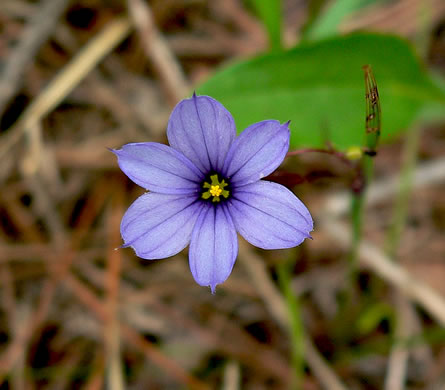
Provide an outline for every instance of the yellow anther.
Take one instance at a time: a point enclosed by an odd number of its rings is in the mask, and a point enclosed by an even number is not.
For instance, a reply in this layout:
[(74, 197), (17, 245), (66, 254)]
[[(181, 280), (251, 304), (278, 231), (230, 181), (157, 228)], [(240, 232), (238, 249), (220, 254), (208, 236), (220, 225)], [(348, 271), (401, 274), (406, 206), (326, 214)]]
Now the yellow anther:
[(220, 196), (227, 198), (229, 197), (229, 191), (223, 188), (229, 185), (223, 180), (219, 181), (218, 175), (214, 174), (210, 178), (211, 183), (205, 182), (203, 185), (203, 189), (210, 189), (202, 193), (202, 198), (206, 200), (212, 198), (212, 202), (217, 202), (221, 201)]
[(219, 185), (212, 185), (209, 191), (212, 196), (217, 197), (221, 195), (222, 191), (222, 190)]
[(361, 148), (358, 146), (350, 146), (346, 151), (346, 157), (350, 160), (355, 160), (359, 159), (363, 156), (363, 152)]

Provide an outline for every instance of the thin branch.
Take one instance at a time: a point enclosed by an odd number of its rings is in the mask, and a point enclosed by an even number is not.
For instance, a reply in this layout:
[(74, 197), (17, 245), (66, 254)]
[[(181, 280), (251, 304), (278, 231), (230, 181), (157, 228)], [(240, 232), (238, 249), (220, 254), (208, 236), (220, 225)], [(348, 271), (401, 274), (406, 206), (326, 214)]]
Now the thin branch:
[[(208, 386), (189, 374), (173, 360), (168, 357), (159, 350), (159, 348), (147, 340), (132, 328), (126, 325), (121, 323), (121, 327), (122, 337), (125, 338), (126, 342), (132, 345), (144, 353), (146, 357), (159, 367), (166, 371), (170, 376), (180, 383), (187, 384), (192, 389), (207, 390)], [(109, 316), (103, 305), (103, 302), (86, 286), (80, 281), (72, 275), (68, 275), (65, 281), (65, 286), (74, 293), (81, 303), (88, 307), (93, 314), (101, 321), (106, 322)]]
[[(430, 162), (419, 164), (414, 171), (413, 182), (413, 189), (445, 182), (445, 156)], [(400, 176), (398, 174), (383, 180), (374, 182), (367, 191), (366, 205), (368, 206), (392, 197), (398, 190), (400, 185)], [(349, 191), (342, 192), (329, 195), (320, 215), (324, 217), (327, 216), (337, 218), (344, 216), (349, 212), (350, 200), (351, 196)]]
[(0, 77), (0, 116), (1, 116), (8, 102), (14, 95), (21, 86), (22, 77), (26, 69), (33, 60), (41, 45), (46, 42), (53, 31), (61, 15), (67, 7), (69, 0), (43, 0), (24, 31), (20, 41), (10, 56)]
[[(412, 178), (414, 170), (416, 166), (419, 147), (419, 141), (421, 134), (421, 129), (417, 124), (409, 129), (403, 148), (403, 162), (400, 174), (400, 187), (395, 202), (392, 225), (387, 233), (386, 242), (386, 253), (393, 261), (398, 262), (398, 258), (397, 253), (406, 223), (409, 206), (409, 201), (412, 194)], [(411, 323), (412, 317), (415, 312), (411, 307), (411, 303), (398, 291), (395, 296), (396, 320), (396, 325), (395, 332), (396, 340), (391, 350), (389, 358), (387, 374), (385, 380), (385, 389), (390, 390), (403, 390), (405, 386), (408, 362), (410, 354), (410, 349), (398, 343), (397, 339), (404, 339), (412, 336), (413, 330)]]
[(160, 78), (170, 103), (174, 105), (181, 99), (185, 97), (189, 90), (188, 84), (180, 66), (169, 47), (167, 42), (157, 29), (155, 25), (151, 11), (147, 3), (140, 0), (128, 0), (128, 6), (130, 14), (141, 39), (145, 53), (154, 66)]
[(240, 378), (241, 376), (239, 363), (235, 361), (229, 361), (226, 365), (224, 369), (223, 383), (221, 389), (224, 390), (240, 390)]
[[(371, 270), (386, 281), (399, 289), (408, 297), (422, 306), (434, 318), (442, 325), (445, 325), (445, 298), (440, 295), (430, 287), (407, 272), (404, 268), (390, 260), (382, 250), (367, 241), (363, 241), (360, 245), (358, 251), (359, 257), (362, 265)], [(350, 242), (350, 233), (348, 228), (340, 222), (329, 218), (324, 218), (319, 224), (319, 228), (325, 229), (336, 241), (342, 248), (349, 248)]]
[(411, 303), (400, 292), (396, 292), (395, 301), (394, 303), (397, 315), (397, 321), (395, 333), (396, 340), (394, 345), (392, 347), (388, 362), (387, 374), (385, 380), (385, 390), (403, 390), (405, 386), (408, 362), (410, 351), (408, 347), (400, 343), (401, 340), (405, 340), (412, 335), (413, 337), (411, 323), (412, 308), (410, 308)]
[(426, 10), (434, 10), (434, 12), (428, 12), (429, 19), (428, 24), (430, 26), (436, 25), (443, 17), (445, 10), (445, 2), (442, 0), (431, 0), (424, 2), (417, 0), (401, 0), (388, 3), (377, 2), (356, 12), (349, 14), (347, 18), (341, 23), (340, 28), (343, 33), (346, 33), (357, 30), (362, 30), (385, 31), (406, 36), (414, 36), (422, 30), (422, 23), (419, 23), (419, 14), (422, 8)]
[(108, 314), (107, 321), (104, 321), (105, 344), (107, 360), (107, 378), (108, 380), (107, 387), (112, 390), (121, 390), (125, 388), (123, 374), (123, 370), (120, 352), (121, 337), (118, 314), (119, 296), (120, 281), (122, 264), (122, 252), (114, 249), (121, 243), (119, 228), (119, 224), (121, 216), (123, 212), (122, 207), (122, 191), (118, 191), (114, 193), (112, 201), (112, 208), (108, 232), (109, 239), (108, 246), (108, 253), (106, 285), (106, 295)]
[(127, 18), (120, 18), (114, 20), (107, 25), (104, 30), (89, 42), (75, 57), (49, 84), (30, 105), (25, 111), (19, 119), (0, 140), (0, 160), (20, 141), (26, 128), (34, 128), (33, 124), (37, 123), (44, 116), (58, 105), (85, 77), (97, 64), (101, 60), (129, 34), (131, 29), (131, 24)]
[[(42, 324), (47, 317), (49, 312), (58, 287), (67, 275), (75, 256), (75, 251), (67, 249), (64, 253), (56, 252), (47, 257), (53, 262), (48, 263), (47, 270), (51, 276), (45, 282), (40, 292), (39, 301), (32, 313), (31, 312), (29, 321), (21, 321), (21, 327), (16, 333), (16, 337), (5, 349), (0, 356), (0, 379), (11, 371), (20, 357), (20, 352), (29, 341)], [(103, 204), (108, 192), (104, 190), (99, 182), (96, 187), (96, 191), (90, 198), (78, 219), (78, 224), (79, 230), (71, 235), (71, 247), (76, 248), (87, 233), (87, 229), (83, 230), (82, 227), (91, 226), (92, 220), (96, 217), (97, 213), (100, 208), (97, 203)]]
[[(289, 321), (286, 307), (284, 299), (275, 286), (265, 268), (263, 261), (252, 252), (251, 248), (241, 241), (240, 244), (240, 259), (248, 272), (267, 308), (279, 325), (287, 331), (289, 328)], [(320, 354), (309, 338), (305, 338), (305, 359), (314, 375), (326, 389), (335, 390), (346, 390), (347, 388), (341, 381)]]

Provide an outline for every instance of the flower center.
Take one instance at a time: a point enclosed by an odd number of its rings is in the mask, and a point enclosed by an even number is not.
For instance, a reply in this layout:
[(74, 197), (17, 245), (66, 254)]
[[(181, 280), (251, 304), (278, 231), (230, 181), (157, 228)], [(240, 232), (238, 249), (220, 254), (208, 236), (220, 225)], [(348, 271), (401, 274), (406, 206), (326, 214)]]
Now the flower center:
[(221, 195), (222, 189), (219, 185), (213, 186), (215, 185), (211, 185), (211, 186), (209, 191), (211, 195), (215, 197), (219, 197)]
[(212, 202), (218, 202), (222, 199), (219, 197), (229, 198), (229, 191), (223, 188), (229, 185), (223, 180), (219, 181), (217, 173), (209, 177), (211, 182), (203, 182), (203, 189), (209, 189), (202, 193), (202, 199), (209, 200), (212, 196)]

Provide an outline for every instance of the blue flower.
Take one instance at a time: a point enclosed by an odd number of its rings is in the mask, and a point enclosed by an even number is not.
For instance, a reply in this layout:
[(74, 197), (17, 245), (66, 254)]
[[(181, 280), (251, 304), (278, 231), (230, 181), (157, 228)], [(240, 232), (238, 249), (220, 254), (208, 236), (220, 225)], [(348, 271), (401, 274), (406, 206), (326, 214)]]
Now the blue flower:
[(135, 183), (150, 191), (140, 197), (132, 204), (123, 217), (120, 228), (125, 247), (132, 247), (138, 256), (145, 259), (161, 259), (175, 255), (189, 244), (189, 265), (194, 278), (199, 285), (210, 286), (212, 291), (230, 275), (238, 253), (237, 232), (253, 245), (265, 249), (293, 248), (310, 236), (313, 226), (311, 215), (302, 202), (284, 186), (261, 179), (274, 171), (284, 159), (289, 147), (289, 132), (288, 123), (282, 124), (274, 120), (266, 120), (249, 126), (237, 138), (234, 121), (230, 113), (217, 101), (210, 97), (195, 95), (191, 98), (183, 100), (174, 108), (168, 123), (167, 134), (170, 146), (152, 142), (128, 144), (113, 152), (117, 155), (120, 168)]

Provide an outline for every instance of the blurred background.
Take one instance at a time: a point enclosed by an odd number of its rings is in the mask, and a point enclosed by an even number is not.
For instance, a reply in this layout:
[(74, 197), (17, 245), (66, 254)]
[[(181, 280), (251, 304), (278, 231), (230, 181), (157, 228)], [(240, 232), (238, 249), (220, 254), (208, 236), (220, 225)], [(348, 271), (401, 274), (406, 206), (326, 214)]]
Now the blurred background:
[[(445, 389), (445, 2), (441, 0), (70, 0), (0, 0), (0, 389), (336, 389)], [(124, 211), (144, 191), (125, 177), (108, 148), (119, 148), (127, 142), (166, 141), (166, 125), (173, 106), (194, 91), (218, 98), (233, 114), (239, 131), (252, 122), (267, 119), (291, 120), (291, 153), (271, 179), (286, 185), (305, 202), (315, 219), (313, 238), (294, 250), (262, 251), (241, 241), (239, 258), (229, 279), (212, 295), (209, 289), (196, 285), (189, 270), (186, 250), (171, 259), (152, 261), (138, 259), (131, 249), (117, 249), (122, 243), (118, 226)], [(382, 134), (376, 157), (371, 158), (365, 134), (367, 109), (373, 111)], [(381, 116), (365, 87), (362, 65), (370, 64), (380, 93)]]

